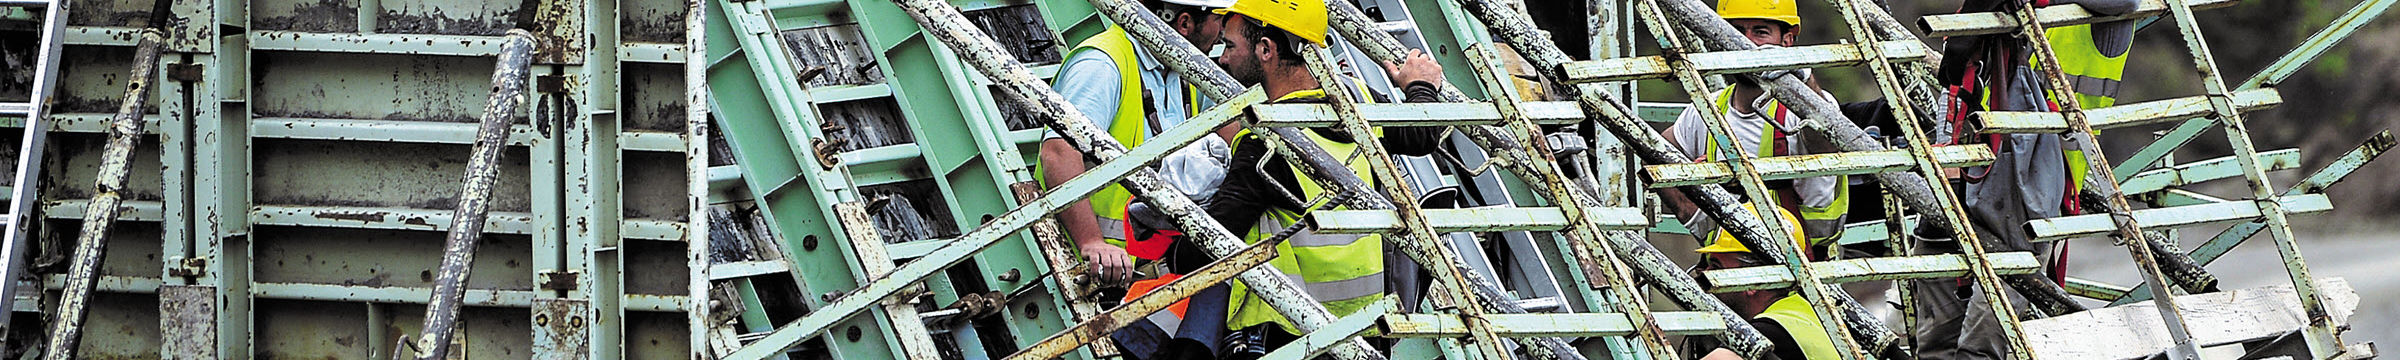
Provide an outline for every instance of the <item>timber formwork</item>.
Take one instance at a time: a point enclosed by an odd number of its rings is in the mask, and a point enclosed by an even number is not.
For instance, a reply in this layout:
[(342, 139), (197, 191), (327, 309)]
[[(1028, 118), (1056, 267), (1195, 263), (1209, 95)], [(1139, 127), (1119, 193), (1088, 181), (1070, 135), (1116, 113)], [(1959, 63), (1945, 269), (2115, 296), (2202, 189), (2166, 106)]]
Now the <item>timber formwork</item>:
[[(2131, 288), (2071, 278), (2062, 286), (2031, 275), (2040, 265), (2031, 252), (1987, 252), (1947, 182), (1937, 180), (1944, 169), (1989, 164), (1996, 155), (1981, 145), (1937, 145), (1926, 130), (1906, 125), (1892, 148), (1847, 121), (1814, 121), (1809, 129), (1836, 139), (1839, 153), (1694, 163), (1669, 147), (1645, 120), (1670, 119), (1681, 106), (1634, 102), (1630, 81), (1668, 78), (1699, 106), (1730, 77), (1749, 77), (1807, 119), (1842, 119), (1832, 105), (1789, 78), (1761, 77), (1761, 71), (1838, 66), (1866, 66), (1903, 125), (1939, 119), (1928, 47), (1882, 7), (1868, 1), (1834, 0), (1851, 36), (1845, 44), (1755, 50), (1698, 0), (1590, 1), (1590, 60), (1573, 60), (1521, 11), (1491, 0), (1332, 2), (1338, 49), (1303, 51), (1320, 83), (1343, 83), (1336, 57), (1390, 60), (1410, 46), (1432, 49), (1451, 77), (1440, 104), (1367, 104), (1340, 94), (1320, 105), (1264, 105), (1133, 1), (1117, 0), (1016, 2), (913, 0), (823, 2), (709, 1), (711, 111), (733, 156), (711, 164), (711, 200), (722, 219), (748, 224), (713, 241), (757, 250), (712, 266), (757, 270), (710, 277), (731, 316), (709, 338), (712, 355), (760, 357), (1086, 358), (1112, 355), (1105, 334), (1209, 283), (1240, 279), (1258, 287), (1308, 334), (1269, 358), (1672, 358), (1693, 357), (1667, 345), (1671, 336), (1714, 336), (1742, 354), (1758, 355), (1768, 344), (1708, 293), (1790, 287), (1812, 302), (1844, 358), (1909, 358), (1902, 336), (1831, 283), (1964, 277), (1985, 288), (2015, 288), (2026, 300), (1991, 293), (1977, 300), (2002, 308), (2027, 300), (2027, 318), (2004, 313), (1999, 320), (2017, 359), (2041, 355), (2018, 322), (2088, 310), (2072, 296), (2124, 303), (2151, 301), (2173, 341), (2141, 352), (2196, 359), (2200, 348), (2254, 339), (2200, 339), (2188, 334), (2173, 299), (2215, 289), (2202, 267), (2258, 231), (2270, 231), (2291, 279), (2308, 358), (2372, 357), (2372, 348), (2340, 341), (2346, 309), (2333, 309), (2299, 256), (2287, 215), (2330, 210), (2321, 191), (2394, 145), (2383, 133), (2287, 190), (2273, 191), (2264, 173), (2297, 167), (2297, 151), (2254, 149), (2239, 114), (2281, 103), (2272, 86), (2387, 9), (2391, 1), (2366, 1), (2238, 89), (2224, 86), (2190, 11), (2232, 5), (2230, 1), (2146, 1), (2133, 14), (2097, 16), (2073, 7), (1923, 17), (1914, 26), (1939, 36), (2013, 33), (2038, 39), (2045, 27), (2159, 16), (2173, 21), (2205, 79), (2202, 95), (2085, 110), (2068, 101), (2058, 113), (1974, 113), (1970, 119), (1985, 133), (2085, 132), (2190, 119), (2118, 166), (2094, 152), (2087, 214), (2024, 224), (2041, 241), (2112, 235), (2144, 272), (2144, 283)], [(1322, 232), (1385, 233), (1389, 245), (1430, 270), (1433, 306), (1406, 308), (1389, 301), (1341, 318), (1274, 290), (1280, 277), (1251, 276), (1272, 252), (1240, 244), (1141, 166), (1223, 124), (1242, 121), (1327, 188), (1344, 189), (1306, 224)], [(1219, 262), (1105, 313), (1088, 297), (1060, 231), (1045, 216), (1106, 184), (1119, 181), (1176, 218)], [(1047, 89), (1063, 50), (1109, 24), (1125, 26), (1139, 45), (1219, 104), (1135, 147), (1114, 142)], [(1756, 191), (1764, 181), (1823, 175), (1872, 176), (1885, 186), (1885, 198), (1887, 221), (1852, 224), (1841, 243), (1885, 242), (1903, 255), (1917, 226), (1965, 239), (1964, 253), (1809, 261), (1771, 239), (1794, 231), (1740, 210), (1725, 182)], [(1429, 210), (1407, 200), (1429, 191), (1373, 142), (1361, 143), (1372, 174), (1357, 177), (1289, 130), (1323, 126), (1363, 135), (1373, 126), (1452, 126), (1484, 163), (1452, 169), (1469, 177), (1498, 172), (1516, 200), (1498, 207)], [(1644, 239), (1641, 230), (1680, 231), (1643, 213), (1641, 190), (1679, 188), (1771, 265), (1687, 275)], [(1443, 234), (1530, 231), (1540, 238), (1542, 275), (1565, 286), (1569, 307), (1531, 314), (1515, 298), (1522, 283), (1496, 281), (1479, 248), (1441, 240)], [(1103, 164), (1041, 194), (1029, 166), (1045, 125)], [(2234, 156), (2181, 164), (2160, 160), (2201, 131), (2220, 124), (2237, 147)], [(2152, 229), (2244, 222), (2185, 253)], [(2186, 184), (2243, 177), (2253, 196), (2224, 199), (2181, 189)], [(1546, 101), (1526, 101), (1514, 79), (1525, 74), (1551, 81)], [(1362, 348), (1359, 336), (1408, 339), (1388, 353)], [(1600, 136), (1567, 138), (1543, 129), (1572, 123)], [(1643, 37), (1658, 42), (1663, 55), (1636, 56), (1632, 44)], [(1702, 111), (1712, 137), (1730, 142), (1717, 113)], [(1511, 74), (1497, 43), (1533, 65)], [(2068, 86), (2052, 71), (2049, 86)]]
[[(503, 111), (488, 206), (473, 264), (465, 269), (448, 358), (680, 358), (696, 351), (707, 325), (701, 273), (704, 217), (706, 145), (697, 106), (704, 93), (683, 60), (699, 48), (696, 3), (679, 1), (163, 0), (163, 23), (151, 23), (153, 2), (145, 0), (73, 1), (65, 39), (63, 77), (46, 130), (51, 133), (38, 197), (31, 281), (15, 298), (7, 345), (11, 355), (31, 351), (82, 358), (381, 358), (416, 356), (437, 270), (477, 133), (476, 119), (494, 93), (494, 65), (511, 28), (528, 30), (534, 49), (515, 111)], [(87, 297), (65, 304), (90, 316), (50, 320), (73, 281), (61, 273), (87, 211), (110, 128), (138, 129), (127, 182)], [(132, 103), (134, 127), (107, 123), (130, 78), (151, 78), (149, 101)], [(133, 49), (145, 27), (161, 31), (164, 47), (156, 62), (134, 65)], [(48, 325), (81, 329), (72, 349), (42, 347)], [(1, 117), (14, 137), (28, 121)]]

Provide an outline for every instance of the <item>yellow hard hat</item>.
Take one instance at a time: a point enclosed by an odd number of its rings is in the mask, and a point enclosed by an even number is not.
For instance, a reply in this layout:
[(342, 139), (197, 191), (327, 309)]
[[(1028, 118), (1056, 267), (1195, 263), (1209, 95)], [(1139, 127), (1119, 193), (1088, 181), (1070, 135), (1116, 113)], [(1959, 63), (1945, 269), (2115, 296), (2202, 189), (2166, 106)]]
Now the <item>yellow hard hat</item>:
[(1328, 10), (1325, 0), (1233, 0), (1230, 4), (1213, 11), (1218, 14), (1240, 14), (1291, 33), (1316, 45), (1325, 46), (1329, 27)]
[(1795, 0), (1719, 0), (1716, 9), (1719, 16), (1724, 19), (1762, 19), (1780, 21), (1793, 26), (1801, 25), (1801, 21)]
[[(1752, 251), (1726, 231), (1721, 228), (1711, 232), (1714, 234), (1712, 243), (1707, 246), (1694, 250), (1698, 253), (1746, 253)], [(1807, 239), (1803, 236), (1800, 222), (1789, 212), (1777, 207), (1776, 212), (1782, 221), (1787, 232), (1791, 234), (1792, 243), (1799, 245), (1803, 251), (1810, 245)], [(1744, 204), (1745, 209), (1757, 214), (1755, 207), (1749, 204)]]

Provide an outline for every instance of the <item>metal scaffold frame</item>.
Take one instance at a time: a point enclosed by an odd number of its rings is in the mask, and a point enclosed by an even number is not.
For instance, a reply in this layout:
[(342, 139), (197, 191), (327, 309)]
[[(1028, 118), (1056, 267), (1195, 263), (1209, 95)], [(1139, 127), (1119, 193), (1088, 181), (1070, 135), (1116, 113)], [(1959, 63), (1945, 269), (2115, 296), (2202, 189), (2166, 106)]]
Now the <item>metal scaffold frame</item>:
[[(360, 1), (301, 4), (271, 0), (166, 0), (152, 1), (75, 1), (75, 16), (59, 15), (60, 40), (41, 56), (66, 59), (58, 90), (39, 100), (57, 107), (40, 119), (0, 114), (0, 126), (51, 139), (32, 182), (18, 181), (28, 235), (26, 262), (66, 253), (58, 247), (90, 246), (69, 275), (13, 261), (8, 275), (26, 283), (9, 312), (87, 312), (50, 321), (20, 313), (13, 325), (31, 324), (9, 348), (53, 356), (200, 359), (254, 357), (375, 358), (413, 354), (421, 309), (431, 301), (442, 230), (453, 225), (464, 165), (478, 132), (469, 108), (482, 109), (496, 79), (525, 85), (490, 133), (491, 208), (469, 245), (482, 250), (459, 288), (450, 357), (484, 357), (510, 353), (583, 358), (674, 357), (686, 354), (684, 333), (705, 334), (705, 287), (681, 287), (690, 246), (706, 239), (686, 232), (704, 228), (702, 178), (708, 157), (704, 129), (687, 126), (706, 114), (684, 111), (684, 102), (705, 97), (682, 69), (700, 40), (678, 34), (701, 29), (695, 2), (643, 0), (515, 2), (487, 7), (451, 2)], [(539, 47), (528, 70), (490, 79), (511, 27), (526, 28)], [(113, 117), (88, 105), (101, 89), (125, 93), (128, 79), (145, 79)], [(155, 59), (129, 60), (137, 43), (157, 43)], [(58, 337), (45, 349), (39, 325), (71, 329)]]
[[(1902, 124), (1927, 124), (1937, 113), (1929, 50), (1879, 6), (1857, 0), (1830, 0), (1848, 24), (1853, 43), (1755, 50), (1697, 0), (1645, 0), (1625, 6), (1647, 24), (1665, 54), (1573, 61), (1523, 14), (1491, 0), (1409, 2), (1410, 8), (1434, 8), (1459, 40), (1449, 73), (1473, 75), (1481, 101), (1452, 86), (1442, 89), (1443, 104), (1369, 104), (1337, 91), (1328, 104), (1266, 105), (1257, 90), (1244, 91), (1194, 47), (1131, 1), (1004, 3), (907, 0), (799, 4), (726, 0), (711, 3), (725, 26), (711, 25), (711, 39), (740, 45), (708, 54), (715, 116), (740, 160), (731, 168), (773, 224), (807, 310), (775, 321), (754, 279), (710, 279), (744, 293), (742, 329), (710, 346), (733, 358), (778, 357), (803, 346), (846, 358), (899, 355), (988, 357), (1013, 349), (1012, 359), (1108, 355), (1107, 333), (1208, 285), (1237, 278), (1257, 287), (1307, 334), (1268, 358), (1384, 358), (1357, 341), (1360, 337), (1438, 338), (1435, 354), (1455, 357), (1582, 359), (1571, 338), (1600, 338), (1613, 358), (1678, 358), (1667, 336), (1712, 335), (1746, 356), (1769, 351), (1765, 339), (1708, 292), (1792, 288), (1809, 300), (1846, 359), (1907, 358), (1902, 338), (1833, 283), (1967, 277), (1979, 287), (2023, 292), (2036, 318), (2085, 311), (2072, 295), (2125, 302), (2151, 299), (2177, 340), (2171, 355), (2187, 359), (2207, 344), (2183, 335), (2174, 297), (2211, 290), (2215, 280), (2200, 268), (2251, 233), (2272, 229), (2310, 324), (2307, 341), (2317, 358), (2359, 356), (2335, 334), (2340, 325), (2317, 294), (2288, 229), (2287, 214), (2325, 211), (2321, 190), (2393, 145), (2382, 135), (2282, 195), (2268, 193), (2265, 172), (2295, 167), (2296, 151), (2256, 151), (2237, 114), (2282, 102), (2266, 81), (2253, 80), (2239, 91), (2223, 87), (2189, 11), (2231, 5), (2226, 1), (2148, 1), (2132, 14), (2104, 17), (2065, 8), (1931, 16), (1919, 23), (1928, 33), (1962, 35), (2006, 33), (2040, 39), (2044, 27), (2161, 15), (2175, 19), (2210, 85), (2203, 96), (2084, 110), (2069, 101), (2056, 113), (1981, 112), (1969, 117), (1986, 132), (2087, 132), (2193, 117), (2217, 118), (2239, 146), (2230, 159), (2151, 168), (2153, 149), (2181, 144), (2174, 133), (2092, 182), (2095, 214), (2039, 220), (2027, 225), (2043, 241), (2113, 232), (2145, 274), (2142, 286), (2129, 288), (2074, 278), (2062, 286), (2033, 275), (2042, 264), (2029, 252), (1988, 252), (1947, 180), (1943, 169), (1991, 164), (1996, 154), (1984, 146), (1936, 145), (1926, 128), (1901, 126), (1904, 149), (1887, 149), (1849, 121), (1813, 121), (1809, 129), (1836, 140), (1840, 153), (1695, 161), (1673, 150), (1641, 119), (1656, 106), (1625, 101), (1615, 83), (1668, 78), (1705, 109), (1713, 75), (1746, 77), (1808, 119), (1838, 119), (1834, 105), (1791, 78), (1760, 75), (1769, 70), (1865, 65)], [(1309, 216), (1309, 227), (1351, 233), (1381, 233), (1434, 275), (1434, 310), (1398, 308), (1388, 301), (1347, 316), (1332, 316), (1262, 267), (1273, 241), (1245, 246), (1143, 166), (1235, 120), (1244, 122), (1321, 186), (1346, 192)], [(1219, 104), (1129, 149), (1094, 128), (1041, 80), (1057, 69), (1002, 46), (1002, 31), (980, 15), (1027, 6), (1041, 15), (1030, 27), (1068, 40), (1095, 32), (1103, 19), (1126, 28), (1135, 42)], [(1111, 183), (1121, 183), (1175, 217), (1219, 262), (1119, 307), (1102, 312), (1087, 298), (1056, 224), (1045, 217)], [(1796, 231), (1746, 212), (1721, 184), (1736, 183), (1769, 208), (1765, 181), (1827, 175), (1873, 176), (1886, 186), (1887, 221), (1853, 225), (1843, 244), (1886, 240), (1903, 250), (1916, 226), (1961, 239), (1963, 253), (1813, 261), (1775, 240)], [(1356, 175), (1292, 131), (1304, 127), (1334, 128), (1364, 138), (1377, 126), (1452, 126), (1534, 196), (1526, 205), (1459, 210), (1425, 209), (1403, 201), (1421, 193), (1380, 145), (1361, 141), (1371, 176)], [(1440, 233), (1530, 231), (1554, 238), (1586, 311), (1527, 314), (1504, 288), (1477, 271)], [(1715, 270), (1689, 277), (1637, 233), (1652, 223), (1641, 210), (1624, 207), (1628, 189), (1681, 189), (1770, 266)], [(953, 217), (958, 234), (888, 244), (872, 235), (881, 220), (865, 213), (865, 186), (924, 179), (935, 181), (952, 197), (993, 188), (1013, 196), (987, 204), (935, 199), (955, 214), (987, 214), (980, 223)], [(1544, 125), (1598, 126), (1644, 166), (1639, 178), (1591, 185), (1564, 172)], [(1058, 133), (1102, 164), (1039, 195), (1024, 161), (1039, 129), (1010, 129), (992, 109), (1005, 105)], [(811, 78), (845, 70), (821, 60), (795, 60), (792, 31), (857, 26), (866, 62), (884, 83), (821, 85)], [(845, 149), (829, 104), (894, 98), (917, 143)], [(1330, 8), (1345, 50), (1387, 62), (1406, 49), (1383, 26), (1344, 0)], [(2390, 4), (2370, 0), (2260, 76), (2281, 79)], [(1521, 101), (1494, 46), (1505, 42), (1574, 101)], [(972, 308), (977, 288), (1049, 291), (1010, 291), (996, 311), (1006, 325), (927, 325), (918, 310)], [(2247, 221), (2186, 255), (2150, 228)], [(2256, 196), (2246, 200), (2220, 200), (2176, 187), (2233, 176), (2245, 177)], [(2036, 357), (2015, 313), (1997, 315), (2015, 359)], [(1333, 50), (1302, 52), (1319, 83), (1343, 83)], [(930, 124), (974, 130), (970, 145), (928, 143)], [(1711, 137), (1731, 143), (1722, 115), (1701, 110)], [(1689, 311), (1659, 311), (1647, 301), (1651, 290)], [(1994, 308), (2018, 308), (1998, 290), (1979, 298)], [(814, 238), (851, 234), (825, 250)], [(2067, 88), (2057, 71), (2047, 71), (2049, 87)], [(2149, 199), (2149, 209), (2134, 209), (2129, 199)], [(950, 334), (938, 349), (929, 334)], [(1071, 41), (1034, 46), (1064, 50)]]

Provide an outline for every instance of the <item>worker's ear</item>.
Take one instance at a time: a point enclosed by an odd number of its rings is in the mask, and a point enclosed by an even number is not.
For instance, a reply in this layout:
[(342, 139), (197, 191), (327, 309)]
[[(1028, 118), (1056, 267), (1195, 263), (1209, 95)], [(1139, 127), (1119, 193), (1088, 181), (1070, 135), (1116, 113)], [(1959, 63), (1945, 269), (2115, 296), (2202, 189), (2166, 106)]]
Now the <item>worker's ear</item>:
[(1789, 47), (1797, 46), (1796, 37), (1799, 30), (1799, 26), (1795, 25), (1784, 28), (1785, 30), (1782, 35), (1784, 47)]
[(1188, 32), (1195, 28), (1197, 20), (1191, 12), (1181, 12), (1176, 14), (1174, 18), (1168, 21), (1174, 28), (1180, 32)]
[(1279, 56), (1284, 52), (1279, 48), (1285, 45), (1278, 41), (1270, 40), (1268, 36), (1257, 36), (1252, 39), (1253, 58), (1260, 59), (1259, 63), (1263, 65), (1268, 64), (1280, 64), (1279, 61), (1285, 61)]

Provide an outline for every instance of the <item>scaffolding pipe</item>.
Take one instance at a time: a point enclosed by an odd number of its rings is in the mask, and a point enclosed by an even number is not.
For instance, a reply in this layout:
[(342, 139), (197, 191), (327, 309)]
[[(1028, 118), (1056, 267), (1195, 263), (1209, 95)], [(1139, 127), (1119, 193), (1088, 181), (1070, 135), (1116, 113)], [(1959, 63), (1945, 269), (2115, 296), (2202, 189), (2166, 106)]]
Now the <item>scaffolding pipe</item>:
[[(483, 110), (476, 140), (471, 150), (458, 204), (453, 211), (432, 297), (428, 304), (421, 334), (417, 339), (415, 360), (443, 359), (449, 349), (462, 304), (465, 282), (487, 219), (490, 196), (497, 181), (500, 157), (506, 149), (506, 138), (511, 125), (518, 116), (535, 47), (533, 35), (524, 29), (511, 29), (503, 40), (491, 81), (492, 92)], [(393, 358), (400, 359), (411, 346), (395, 347)]]
[[(897, 0), (896, 4), (924, 28), (925, 33), (953, 50), (1000, 87), (1000, 94), (1022, 103), (1086, 155), (1104, 162), (1121, 156), (1127, 151), (1124, 146), (1098, 129), (1023, 65), (1015, 60), (954, 7), (937, 0)], [(1232, 257), (1243, 247), (1243, 241), (1212, 218), (1198, 205), (1160, 178), (1155, 170), (1144, 168), (1122, 181), (1136, 195), (1175, 220), (1204, 251), (1217, 258)], [(1334, 316), (1291, 280), (1270, 269), (1253, 268), (1240, 274), (1241, 278), (1273, 308), (1289, 319), (1304, 332), (1313, 332), (1331, 322)], [(1384, 358), (1360, 339), (1353, 339), (1335, 350), (1336, 357), (1347, 360)], [(1219, 92), (1219, 99), (1230, 99), (1232, 92)]]
[(63, 289), (56, 320), (52, 323), (44, 357), (53, 360), (73, 359), (105, 247), (109, 235), (121, 213), (122, 191), (129, 176), (133, 152), (144, 135), (143, 112), (154, 92), (151, 86), (163, 45), (163, 31), (155, 26), (141, 31), (123, 99), (109, 126), (109, 139), (104, 148), (100, 168), (94, 184), (95, 195), (85, 210), (81, 231), (73, 252), (66, 285)]

